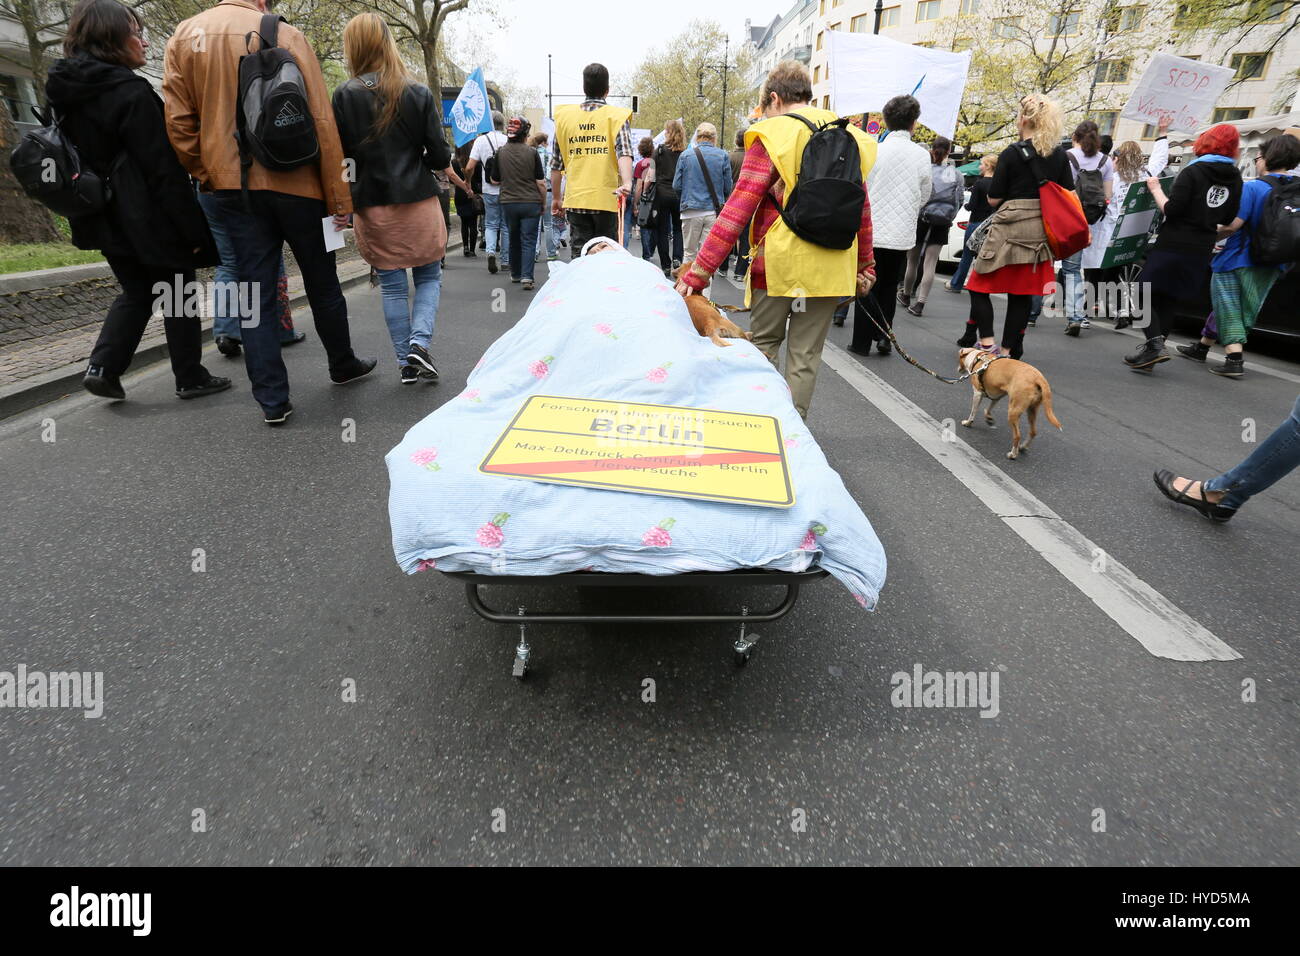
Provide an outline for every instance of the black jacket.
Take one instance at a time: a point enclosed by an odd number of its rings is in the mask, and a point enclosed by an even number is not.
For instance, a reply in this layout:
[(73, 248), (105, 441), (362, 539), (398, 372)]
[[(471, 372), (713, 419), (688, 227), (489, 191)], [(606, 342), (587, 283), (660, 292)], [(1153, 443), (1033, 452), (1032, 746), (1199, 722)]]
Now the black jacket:
[(411, 83), (404, 89), (396, 120), (378, 137), (372, 135), (380, 104), (378, 91), (367, 87), (376, 81), (376, 74), (366, 74), (348, 80), (335, 91), (332, 102), (345, 157), (355, 162), (355, 178), (351, 185), (354, 208), (419, 202), (440, 194), (440, 190), (431, 170), (443, 170), (450, 164), (451, 154), (443, 135), (440, 112), (428, 87)]
[(991, 216), (993, 211), (988, 201), (988, 191), (992, 181), (992, 177), (979, 176), (971, 186), (968, 202), (965, 207), (970, 211), (969, 223), (973, 224), (984, 221)]
[(1179, 173), (1170, 190), (1155, 248), (1209, 254), (1217, 238), (1217, 225), (1230, 223), (1236, 216), (1242, 193), (1241, 175), (1234, 162), (1196, 161), (1190, 163)]
[(49, 101), (85, 165), (109, 180), (113, 198), (104, 211), (70, 219), (73, 243), (77, 248), (102, 250), (106, 255), (131, 256), (149, 265), (188, 269), (219, 262), (207, 223), (188, 175), (175, 155), (166, 134), (162, 102), (147, 80), (125, 67), (81, 55), (56, 61), (49, 69), (46, 88)]

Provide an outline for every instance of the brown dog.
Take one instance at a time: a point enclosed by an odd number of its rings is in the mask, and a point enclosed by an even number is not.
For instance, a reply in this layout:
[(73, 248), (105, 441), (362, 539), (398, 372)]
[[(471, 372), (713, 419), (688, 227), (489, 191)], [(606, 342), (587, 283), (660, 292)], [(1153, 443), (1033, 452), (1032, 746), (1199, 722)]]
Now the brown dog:
[[(992, 411), (994, 404), (1009, 395), (1008, 416), (1013, 442), (1007, 457), (1014, 460), (1021, 451), (1027, 451), (1036, 433), (1037, 408), (1042, 405), (1047, 420), (1061, 430), (1061, 425), (1053, 413), (1050, 385), (1040, 371), (1027, 363), (1006, 357), (991, 359), (987, 353), (975, 348), (963, 348), (958, 351), (959, 367), (963, 372), (976, 371), (969, 379), (973, 389), (973, 398), (969, 417), (960, 423), (966, 427), (972, 427), (983, 398), (990, 401), (983, 415), (990, 426), (994, 425)], [(1029, 424), (1029, 439), (1021, 445), (1020, 416), (1027, 412)]]
[[(728, 347), (729, 343), (722, 340), (726, 338), (742, 338), (752, 341), (752, 335), (721, 314), (718, 308), (713, 305), (708, 298), (700, 294), (697, 293), (685, 296), (685, 302), (693, 324), (699, 334), (708, 337), (718, 347)], [(691, 267), (693, 260), (687, 260), (673, 274), (680, 279)]]

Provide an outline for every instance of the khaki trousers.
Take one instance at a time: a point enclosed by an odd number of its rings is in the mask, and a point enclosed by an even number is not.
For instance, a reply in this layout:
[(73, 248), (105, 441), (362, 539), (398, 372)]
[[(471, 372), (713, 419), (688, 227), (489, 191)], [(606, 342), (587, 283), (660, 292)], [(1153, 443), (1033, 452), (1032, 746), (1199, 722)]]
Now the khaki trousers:
[(751, 297), (751, 328), (753, 344), (779, 369), (779, 353), (782, 342), (786, 341), (786, 360), (785, 379), (791, 391), (792, 401), (802, 417), (806, 419), (820, 364), (822, 351), (838, 301), (837, 297), (798, 298), (769, 296), (764, 290), (753, 289)]

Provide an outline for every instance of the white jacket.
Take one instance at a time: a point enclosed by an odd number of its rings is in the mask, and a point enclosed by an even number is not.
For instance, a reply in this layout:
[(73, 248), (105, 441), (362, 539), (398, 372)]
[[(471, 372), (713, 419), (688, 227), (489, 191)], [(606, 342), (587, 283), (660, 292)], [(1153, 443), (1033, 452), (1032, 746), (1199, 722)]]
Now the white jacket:
[(871, 209), (874, 247), (895, 250), (910, 250), (916, 243), (918, 216), (931, 194), (931, 158), (928, 150), (912, 142), (910, 132), (891, 131), (879, 145), (876, 161), (868, 176), (868, 193)]

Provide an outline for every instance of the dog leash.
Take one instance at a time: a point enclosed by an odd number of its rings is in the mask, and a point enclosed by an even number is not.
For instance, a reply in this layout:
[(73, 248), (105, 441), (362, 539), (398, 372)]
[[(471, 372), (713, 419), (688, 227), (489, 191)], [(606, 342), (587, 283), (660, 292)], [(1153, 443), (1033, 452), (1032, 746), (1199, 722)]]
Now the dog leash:
[(856, 298), (859, 304), (865, 301), (869, 304), (863, 311), (880, 332), (887, 336), (901, 357), (913, 366), (946, 384), (958, 384), (968, 380), (975, 375), (983, 373), (999, 356), (990, 356), (983, 366), (965, 371), (956, 378), (950, 378), (943, 376), (922, 364), (910, 356), (898, 341), (892, 329), (882, 325), (871, 313), (870, 306), (874, 304), (869, 296)]

